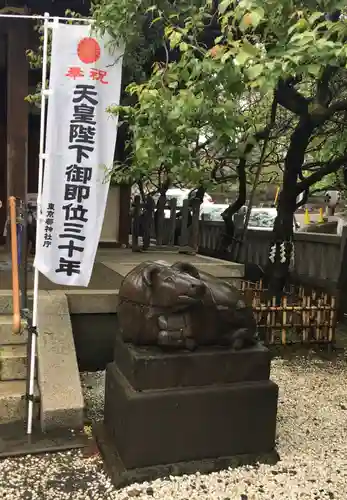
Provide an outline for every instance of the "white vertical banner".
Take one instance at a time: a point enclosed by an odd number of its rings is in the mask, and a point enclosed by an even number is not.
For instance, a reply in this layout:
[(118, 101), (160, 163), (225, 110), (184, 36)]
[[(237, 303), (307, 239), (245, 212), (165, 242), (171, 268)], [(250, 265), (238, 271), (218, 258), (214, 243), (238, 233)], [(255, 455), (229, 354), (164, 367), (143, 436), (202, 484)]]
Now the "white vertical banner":
[(41, 206), (41, 211), (38, 215), (38, 242), (34, 266), (54, 283), (69, 286), (88, 286), (91, 276), (102, 227), (109, 187), (106, 170), (112, 166), (117, 132), (117, 119), (106, 112), (107, 106), (119, 104), (121, 84), (122, 60), (123, 51), (119, 49), (109, 49), (107, 36), (101, 38), (93, 32), (91, 25), (69, 25), (54, 23), (52, 27), (52, 43), (49, 94), (46, 134), (45, 165)]

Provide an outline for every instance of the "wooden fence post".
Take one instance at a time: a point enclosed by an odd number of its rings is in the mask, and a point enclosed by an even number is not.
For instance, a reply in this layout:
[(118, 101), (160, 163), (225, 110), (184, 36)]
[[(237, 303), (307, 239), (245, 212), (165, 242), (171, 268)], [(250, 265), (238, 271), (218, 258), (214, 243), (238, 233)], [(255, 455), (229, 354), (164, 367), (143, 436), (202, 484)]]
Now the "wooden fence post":
[(150, 246), (150, 242), (151, 238), (153, 221), (154, 207), (155, 206), (154, 201), (152, 197), (148, 195), (146, 199), (144, 210), (143, 223), (143, 235), (142, 233), (143, 240), (143, 250), (147, 250)]
[(342, 230), (340, 252), (339, 270), (338, 287), (338, 314), (341, 319), (347, 314), (347, 225), (345, 225)]
[(188, 245), (189, 234), (188, 230), (189, 216), (189, 200), (185, 199), (183, 202), (182, 210), (182, 214), (180, 227), (179, 246), (181, 247), (185, 247), (185, 249)]
[(192, 220), (190, 236), (190, 245), (193, 251), (196, 253), (198, 252), (199, 238), (199, 226), (200, 208), (200, 204), (201, 206), (200, 200), (196, 199), (197, 200), (193, 200), (192, 209)]
[(156, 223), (156, 242), (158, 246), (162, 246), (163, 244), (163, 237), (164, 227), (165, 215), (164, 213), (166, 201), (166, 197), (164, 196), (160, 196), (157, 204)]
[(170, 245), (174, 246), (175, 244), (176, 225), (177, 213), (176, 215), (177, 209), (177, 200), (178, 199), (174, 198), (169, 201), (170, 211), (169, 231), (168, 240), (168, 245)]
[(138, 252), (139, 250), (139, 244), (138, 242), (140, 230), (141, 206), (141, 199), (139, 195), (137, 195), (134, 199), (134, 203), (132, 221), (132, 251), (134, 252)]

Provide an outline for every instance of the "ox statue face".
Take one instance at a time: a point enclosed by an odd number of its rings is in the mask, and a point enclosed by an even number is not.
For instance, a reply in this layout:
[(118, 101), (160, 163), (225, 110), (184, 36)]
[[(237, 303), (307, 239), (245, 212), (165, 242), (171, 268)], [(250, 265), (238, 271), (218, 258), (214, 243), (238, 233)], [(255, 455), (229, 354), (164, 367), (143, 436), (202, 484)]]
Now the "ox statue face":
[(157, 307), (171, 307), (175, 310), (180, 310), (197, 303), (201, 302), (206, 290), (205, 284), (198, 278), (193, 276), (187, 272), (164, 265), (159, 262), (153, 262), (143, 270), (143, 284), (150, 289), (152, 300), (152, 304)]
[(118, 318), (122, 337), (127, 342), (132, 342), (138, 345), (156, 345), (166, 349), (193, 349), (200, 346), (218, 345), (238, 349), (252, 346), (256, 341), (256, 321), (251, 307), (247, 305), (241, 292), (231, 284), (198, 269), (193, 265), (186, 262), (177, 262), (173, 265), (160, 261), (144, 262), (135, 267), (124, 279), (119, 290)]

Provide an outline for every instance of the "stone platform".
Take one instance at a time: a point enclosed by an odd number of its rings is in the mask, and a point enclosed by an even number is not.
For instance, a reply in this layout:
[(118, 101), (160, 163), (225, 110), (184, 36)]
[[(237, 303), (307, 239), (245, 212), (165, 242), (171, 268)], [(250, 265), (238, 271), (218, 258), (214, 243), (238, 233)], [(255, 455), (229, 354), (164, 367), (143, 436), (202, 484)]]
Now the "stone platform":
[(114, 360), (119, 370), (128, 381), (135, 391), (163, 389), (178, 387), (195, 387), (208, 386), (212, 384), (246, 382), (269, 380), (270, 372), (271, 355), (268, 349), (260, 345), (245, 350), (235, 351), (222, 348), (200, 348), (193, 353), (171, 352), (165, 352), (155, 347), (148, 348), (138, 347), (125, 343), (117, 336), (114, 352)]
[(61, 452), (69, 450), (86, 448), (90, 446), (91, 442), (87, 435), (82, 431), (74, 432), (65, 428), (55, 429), (48, 432), (43, 432), (35, 421), (30, 437), (26, 433), (26, 425), (24, 421), (15, 421), (15, 422), (0, 425), (0, 459), (25, 455), (30, 455)]
[(254, 456), (274, 456), (278, 391), (278, 386), (269, 380), (270, 358), (268, 350), (261, 346), (243, 351), (202, 348), (195, 352), (165, 353), (155, 349), (140, 349), (117, 340), (116, 360), (107, 366), (106, 379), (104, 423), (96, 427), (96, 437), (113, 482), (117, 486), (136, 480), (153, 478), (175, 470), (180, 474), (205, 468), (210, 471), (227, 466), (238, 458), (250, 462)]
[[(122, 249), (118, 248), (108, 249), (99, 248), (96, 257), (90, 282), (88, 287), (66, 287), (52, 283), (40, 273), (39, 289), (53, 294), (56, 290), (62, 291), (66, 294), (71, 314), (117, 314), (118, 302), (118, 292), (121, 282), (125, 275), (142, 262), (149, 260), (165, 260), (171, 264), (177, 261), (189, 262), (201, 270), (228, 281), (238, 286), (244, 274), (244, 268), (242, 264), (199, 255), (189, 255), (181, 254), (177, 251), (171, 251), (156, 249), (145, 252), (133, 252), (129, 249)], [(9, 257), (0, 246), (0, 294), (6, 294), (11, 298), (12, 290), (12, 276), (9, 262)], [(32, 309), (32, 293), (34, 281), (34, 275), (32, 265), (32, 259), (30, 259), (27, 277), (27, 285), (29, 300), (29, 308)], [(4, 313), (2, 305), (2, 298), (0, 295), (0, 314)]]

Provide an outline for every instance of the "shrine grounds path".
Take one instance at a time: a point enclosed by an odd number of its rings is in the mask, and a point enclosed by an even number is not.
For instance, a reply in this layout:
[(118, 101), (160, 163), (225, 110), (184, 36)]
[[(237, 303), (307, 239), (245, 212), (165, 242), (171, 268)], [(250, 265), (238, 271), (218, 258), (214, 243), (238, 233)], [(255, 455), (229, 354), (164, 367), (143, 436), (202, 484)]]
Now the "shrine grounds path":
[[(281, 460), (276, 464), (261, 464), (240, 467), (206, 475), (195, 474), (190, 476), (172, 477), (147, 483), (133, 485), (115, 491), (103, 469), (102, 461), (96, 449), (92, 447), (86, 454), (78, 451), (38, 456), (28, 456), (0, 461), (0, 499), (9, 500), (130, 500), (134, 498), (141, 500), (279, 500), (345, 500), (347, 496), (347, 394), (346, 386), (347, 374), (347, 342), (343, 342), (345, 348), (336, 353), (301, 351), (273, 359), (271, 377), (280, 387), (276, 446)], [(86, 406), (86, 423), (103, 419), (104, 372), (81, 374)], [(98, 261), (104, 266), (112, 253), (113, 267), (123, 263), (123, 272), (134, 263), (134, 254), (128, 251), (103, 250), (98, 253)], [(212, 269), (212, 262), (202, 261)], [(347, 335), (344, 329), (341, 337), (346, 339)], [(119, 287), (119, 282), (111, 285)], [(107, 266), (109, 275), (111, 269)]]
[[(94, 292), (118, 290), (123, 276), (135, 266), (140, 263), (147, 260), (164, 260), (172, 264), (179, 260), (189, 262), (202, 270), (209, 272), (217, 277), (226, 278), (241, 278), (243, 273), (243, 268), (242, 264), (232, 263), (227, 261), (199, 255), (195, 255), (180, 254), (176, 251), (160, 250), (152, 250), (145, 252), (133, 252), (129, 249), (100, 249), (98, 251), (89, 286), (87, 288), (81, 287), (68, 287), (55, 284), (51, 282), (41, 274), (40, 277), (40, 290), (63, 290), (68, 294), (83, 290), (89, 294)], [(0, 290), (10, 290), (12, 287), (12, 277), (10, 268), (6, 264), (8, 258), (4, 249), (0, 249)], [(34, 273), (31, 259), (29, 262), (29, 267), (27, 287), (29, 291), (33, 288)]]
[[(114, 489), (104, 471), (101, 459), (95, 447), (83, 456), (82, 452), (69, 452), (49, 455), (7, 459), (0, 462), (0, 498), (11, 500), (128, 500), (135, 498), (142, 500), (158, 499), (165, 500), (279, 500), (345, 500), (347, 496), (347, 393), (346, 389), (347, 363), (345, 350), (336, 355), (329, 355), (325, 353), (299, 352), (284, 359), (279, 357), (275, 358), (272, 365), (272, 378), (280, 387), (278, 415), (277, 445), (280, 461), (274, 465), (258, 464), (252, 467), (246, 466), (207, 475), (196, 474), (191, 476), (171, 477), (149, 483), (137, 484), (118, 490)], [(82, 374), (88, 422), (103, 418), (104, 372)]]

